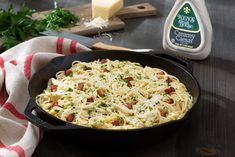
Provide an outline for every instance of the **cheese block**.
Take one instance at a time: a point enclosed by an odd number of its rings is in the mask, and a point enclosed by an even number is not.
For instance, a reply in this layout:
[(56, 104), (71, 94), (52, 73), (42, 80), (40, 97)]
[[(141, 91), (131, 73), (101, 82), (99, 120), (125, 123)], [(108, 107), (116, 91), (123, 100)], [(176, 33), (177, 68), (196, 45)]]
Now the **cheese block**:
[(111, 17), (116, 13), (122, 8), (123, 8), (124, 3), (123, 0), (92, 0), (92, 16), (93, 18), (100, 17), (104, 19), (105, 20), (109, 19)]

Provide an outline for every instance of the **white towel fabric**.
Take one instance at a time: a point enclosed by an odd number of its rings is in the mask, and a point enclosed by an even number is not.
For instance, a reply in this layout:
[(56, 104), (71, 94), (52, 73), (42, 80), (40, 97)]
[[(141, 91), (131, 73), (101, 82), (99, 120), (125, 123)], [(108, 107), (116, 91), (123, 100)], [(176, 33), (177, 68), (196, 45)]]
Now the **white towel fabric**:
[(12, 48), (5, 52), (0, 55), (0, 157), (28, 157), (32, 155), (42, 135), (42, 133), (39, 128), (38, 128), (27, 121), (23, 113), (26, 106), (29, 100), (28, 88), (28, 84), (29, 80), (34, 73), (40, 69), (53, 58), (58, 56), (71, 54), (72, 53), (78, 53), (84, 51), (88, 51), (91, 50), (73, 40), (65, 39), (61, 37), (38, 37), (20, 44)]

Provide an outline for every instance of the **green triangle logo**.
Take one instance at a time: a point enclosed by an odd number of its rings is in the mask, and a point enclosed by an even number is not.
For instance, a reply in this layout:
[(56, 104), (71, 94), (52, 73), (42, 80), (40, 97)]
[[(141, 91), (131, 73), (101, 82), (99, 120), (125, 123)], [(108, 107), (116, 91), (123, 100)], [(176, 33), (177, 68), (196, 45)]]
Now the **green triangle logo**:
[(199, 25), (197, 17), (195, 15), (194, 11), (189, 3), (185, 3), (181, 9), (180, 9), (175, 18), (173, 23), (173, 27), (187, 31), (189, 31), (198, 32), (200, 28), (199, 29)]

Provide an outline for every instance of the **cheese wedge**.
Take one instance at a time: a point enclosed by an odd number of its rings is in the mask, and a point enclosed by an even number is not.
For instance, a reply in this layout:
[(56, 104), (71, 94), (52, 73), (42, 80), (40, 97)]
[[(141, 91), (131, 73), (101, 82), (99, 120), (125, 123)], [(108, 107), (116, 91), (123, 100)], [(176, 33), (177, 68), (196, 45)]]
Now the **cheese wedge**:
[(105, 20), (109, 19), (111, 17), (116, 13), (122, 8), (123, 8), (124, 3), (123, 0), (92, 0), (92, 16), (93, 18), (100, 17), (104, 19)]

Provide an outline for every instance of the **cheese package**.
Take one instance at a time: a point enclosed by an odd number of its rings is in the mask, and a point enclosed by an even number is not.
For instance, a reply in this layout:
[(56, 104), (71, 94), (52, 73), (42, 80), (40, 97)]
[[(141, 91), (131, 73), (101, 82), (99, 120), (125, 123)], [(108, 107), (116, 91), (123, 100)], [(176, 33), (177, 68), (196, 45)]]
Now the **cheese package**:
[(114, 15), (116, 13), (122, 8), (123, 8), (124, 3), (123, 0), (92, 0), (92, 16), (93, 18), (100, 17), (104, 19), (104, 20), (108, 19)]

